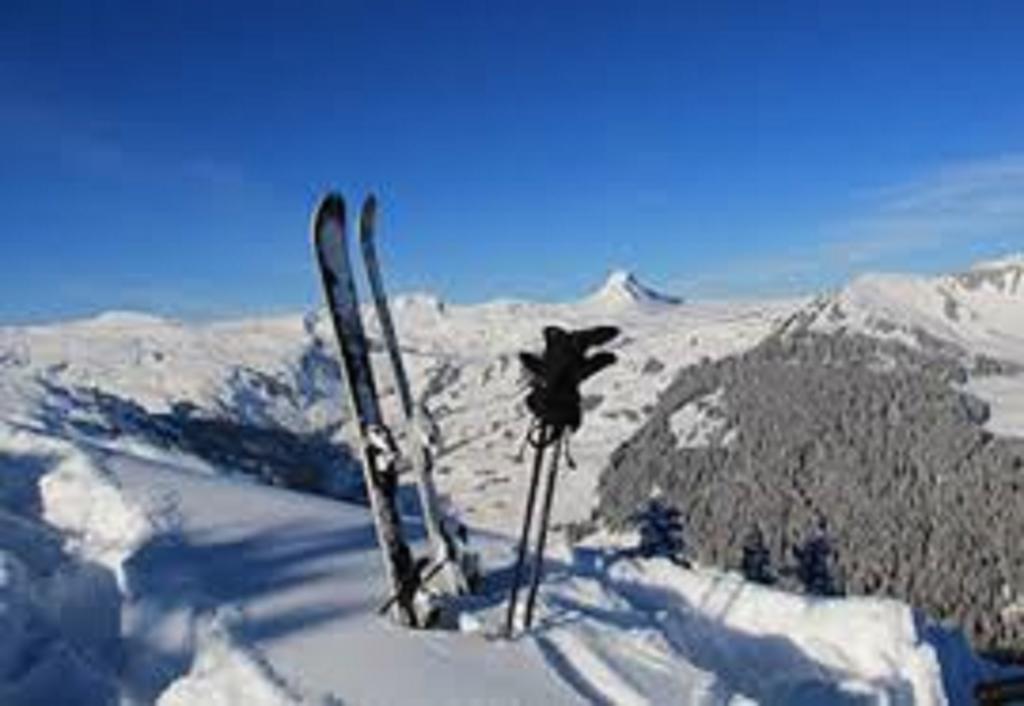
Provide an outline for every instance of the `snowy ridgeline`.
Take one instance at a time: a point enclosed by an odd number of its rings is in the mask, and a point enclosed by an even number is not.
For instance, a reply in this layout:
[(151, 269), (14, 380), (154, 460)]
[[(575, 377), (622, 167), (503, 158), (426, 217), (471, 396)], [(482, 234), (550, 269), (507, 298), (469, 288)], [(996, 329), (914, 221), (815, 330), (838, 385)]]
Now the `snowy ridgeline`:
[[(147, 704), (500, 703), (967, 703), (973, 683), (994, 669), (976, 659), (960, 636), (938, 629), (903, 603), (886, 600), (806, 597), (740, 581), (735, 575), (642, 558), (615, 546), (623, 540), (597, 535), (580, 548), (557, 550), (541, 600), (538, 629), (510, 645), (460, 633), (406, 634), (373, 616), (384, 592), (367, 516), (361, 508), (253, 484), (249, 478), (332, 495), (350, 495), (354, 468), (342, 443), (346, 424), (333, 349), (322, 317), (310, 316), (193, 326), (121, 313), (59, 326), (0, 330), (0, 634), (0, 704), (101, 704), (116, 696), (127, 704)], [(747, 351), (791, 315), (801, 302), (682, 304), (617, 273), (592, 297), (570, 304), (499, 303), (451, 308), (430, 297), (410, 297), (395, 306), (415, 390), (433, 413), (441, 435), (438, 484), (471, 527), (492, 530), (484, 546), (489, 577), (484, 597), (465, 604), (463, 625), (489, 635), (499, 622), (512, 533), (520, 515), (525, 471), (512, 460), (525, 425), (516, 350), (538, 347), (540, 326), (615, 323), (626, 332), (615, 348), (621, 362), (586, 387), (588, 419), (574, 446), (580, 469), (564, 474), (554, 514), (558, 525), (588, 518), (598, 499), (598, 474), (616, 447), (654, 418), (663, 420), (666, 458), (743, 452), (752, 437), (735, 416), (735, 395), (717, 379), (669, 410), (661, 396), (682, 367)], [(878, 312), (901, 295), (845, 296), (846, 330), (905, 339), (910, 346), (934, 345), (952, 324), (960, 348), (980, 357), (997, 338), (1001, 348), (977, 364), (991, 374), (967, 382), (992, 396), (989, 423), (1019, 434), (1013, 414), (1022, 407), (1012, 361), (1024, 362), (1011, 335), (990, 336), (993, 326), (1015, 321), (1013, 278), (991, 274), (941, 284), (959, 304), (919, 296), (896, 325)], [(818, 302), (792, 317), (788, 325), (818, 330), (839, 320)], [(377, 355), (386, 413), (398, 419), (386, 365)], [(366, 665), (401, 665), (398, 679)]]

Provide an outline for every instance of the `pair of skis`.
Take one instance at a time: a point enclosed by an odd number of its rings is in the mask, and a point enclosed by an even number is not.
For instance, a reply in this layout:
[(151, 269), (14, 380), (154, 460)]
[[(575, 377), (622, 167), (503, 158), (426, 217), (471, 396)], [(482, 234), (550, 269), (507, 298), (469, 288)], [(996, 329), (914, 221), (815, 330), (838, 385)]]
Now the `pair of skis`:
[(340, 195), (332, 193), (325, 196), (315, 211), (312, 227), (313, 245), (330, 317), (338, 342), (349, 400), (359, 431), (358, 443), (371, 510), (384, 560), (386, 578), (391, 595), (386, 605), (402, 624), (416, 627), (422, 623), (415, 601), (422, 585), (440, 573), (449, 593), (463, 593), (471, 586), (464, 570), (467, 557), (458, 531), (442, 517), (432, 475), (432, 455), (419, 430), (419, 415), (412, 398), (386, 296), (375, 247), (376, 199), (370, 195), (364, 202), (359, 219), (359, 239), (381, 331), (389, 357), (413, 449), (411, 456), (431, 553), (431, 558), (416, 560), (404, 536), (397, 503), (399, 451), (389, 428), (384, 422), (370, 360), (368, 339), (362, 322), (358, 294), (347, 241), (346, 204)]

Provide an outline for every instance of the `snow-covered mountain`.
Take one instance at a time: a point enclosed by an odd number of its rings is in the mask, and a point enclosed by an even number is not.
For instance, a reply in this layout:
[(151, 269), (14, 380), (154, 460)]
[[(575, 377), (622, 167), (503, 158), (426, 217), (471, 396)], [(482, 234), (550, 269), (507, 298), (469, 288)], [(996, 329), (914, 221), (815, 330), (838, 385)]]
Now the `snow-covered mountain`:
[[(616, 273), (596, 293), (567, 304), (501, 301), (472, 306), (451, 306), (428, 294), (396, 297), (394, 314), (415, 390), (435, 416), (443, 438), (439, 456), (441, 488), (481, 527), (507, 532), (517, 524), (525, 473), (512, 461), (528, 424), (521, 391), (523, 380), (515, 355), (521, 350), (541, 347), (541, 328), (549, 323), (575, 327), (617, 323), (625, 332), (615, 349), (621, 363), (595, 380), (589, 389), (590, 420), (573, 446), (585, 470), (566, 477), (571, 490), (557, 500), (556, 517), (559, 521), (584, 520), (594, 505), (597, 471), (613, 448), (635, 429), (677, 368), (705, 357), (715, 358), (754, 344), (794, 308), (796, 302), (700, 303), (677, 307), (632, 276)], [(265, 448), (258, 436), (267, 428), (294, 436), (294, 449), (308, 439), (316, 445), (325, 434), (341, 440), (349, 433), (329, 320), (320, 313), (194, 325), (137, 314), (118, 313), (57, 325), (0, 328), (0, 389), (8, 388), (2, 402), (9, 413), (61, 426), (78, 420), (113, 432), (128, 409), (148, 427), (158, 426), (194, 440), (199, 422), (213, 420), (234, 424), (234, 432)], [(375, 349), (374, 362), (389, 419), (400, 421), (387, 357)], [(188, 449), (209, 446), (210, 435), (204, 433)], [(371, 336), (377, 333), (375, 318), (366, 312)]]
[(1024, 371), (1024, 254), (1015, 254), (994, 260), (981, 262), (960, 273), (933, 277), (893, 274), (871, 274), (861, 276), (837, 292), (822, 296), (796, 312), (787, 324), (788, 331), (801, 331), (861, 333), (876, 338), (896, 341), (916, 349), (954, 356), (964, 361), (975, 373), (964, 388), (982, 398), (991, 408), (987, 428), (994, 432), (1019, 437), (1024, 426), (1024, 375), (1018, 374)]
[(963, 273), (936, 277), (873, 274), (861, 276), (837, 293), (823, 297), (797, 317), (795, 324), (818, 331), (858, 331), (876, 336), (897, 338), (911, 345), (926, 345), (930, 342), (957, 346), (965, 353), (1024, 363), (1024, 256), (1018, 255), (995, 261), (980, 263)]
[(627, 307), (653, 307), (674, 306), (683, 303), (680, 298), (656, 291), (644, 285), (631, 273), (625, 270), (613, 270), (609, 275), (603, 285), (589, 297), (590, 304), (600, 307), (614, 308)]
[(852, 593), (892, 595), (963, 627), (978, 646), (1019, 652), (1024, 640), (1024, 620), (1019, 610), (1024, 592), (1024, 556), (1012, 547), (1024, 530), (1024, 388), (1024, 291), (1019, 257), (948, 276), (864, 275), (839, 291), (801, 306), (778, 330), (750, 350), (684, 369), (664, 391), (640, 430), (616, 451), (601, 477), (601, 516), (608, 522), (625, 521), (656, 493), (681, 510), (694, 558), (704, 563), (739, 567), (749, 536), (761, 536), (780, 584), (800, 585), (802, 558), (811, 546), (830, 546), (833, 580)]
[[(8, 638), (0, 649), (0, 703), (98, 704), (115, 697), (128, 704), (478, 703), (494, 698), (511, 703), (964, 703), (975, 680), (996, 670), (975, 657), (962, 639), (928, 622), (905, 604), (885, 598), (816, 599), (754, 585), (713, 567), (686, 570), (664, 560), (641, 561), (621, 549), (632, 537), (595, 532), (573, 547), (562, 529), (588, 522), (602, 501), (598, 482), (613, 453), (663, 411), (665, 392), (682, 371), (744, 354), (784, 327), (826, 325), (832, 301), (684, 302), (646, 286), (630, 273), (614, 272), (596, 292), (564, 304), (506, 301), (459, 307), (425, 294), (397, 297), (393, 309), (415, 393), (430, 411), (439, 434), (437, 481), (447, 501), (473, 529), (490, 575), (483, 595), (463, 605), (461, 632), (402, 634), (373, 616), (384, 588), (363, 508), (254, 484), (248, 477), (343, 496), (356, 472), (343, 446), (350, 429), (328, 322), (322, 313), (199, 325), (124, 312), (49, 326), (0, 327), (0, 607), (0, 628)], [(624, 333), (612, 346), (620, 362), (586, 384), (586, 422), (572, 442), (577, 468), (564, 471), (555, 501), (553, 559), (537, 629), (513, 644), (484, 639), (500, 621), (505, 571), (522, 510), (527, 471), (516, 459), (528, 423), (517, 351), (541, 347), (540, 330), (549, 323), (570, 327), (615, 323)], [(996, 359), (1013, 361), (1016, 286), (1008, 274), (999, 293), (989, 279), (969, 273), (955, 291), (971, 328), (923, 330)], [(902, 311), (907, 332), (929, 317), (897, 308), (898, 291), (877, 299), (850, 295), (834, 304), (873, 335), (887, 331), (870, 323)], [(731, 441), (705, 418), (705, 410), (726, 402), (713, 396), (703, 408), (674, 418), (672, 429), (694, 447)], [(386, 355), (373, 353), (388, 418), (400, 420)], [(914, 304), (933, 316), (934, 298), (921, 294)]]

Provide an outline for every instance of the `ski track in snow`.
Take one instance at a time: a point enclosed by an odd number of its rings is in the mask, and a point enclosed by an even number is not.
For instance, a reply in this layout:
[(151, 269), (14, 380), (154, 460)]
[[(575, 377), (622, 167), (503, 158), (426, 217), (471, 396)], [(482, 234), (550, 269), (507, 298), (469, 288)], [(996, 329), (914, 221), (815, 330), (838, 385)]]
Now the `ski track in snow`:
[[(897, 602), (879, 599), (818, 599), (782, 592), (744, 582), (737, 576), (714, 571), (683, 569), (665, 560), (638, 563), (635, 559), (617, 558), (594, 540), (594, 547), (561, 548), (542, 594), (540, 618), (534, 637), (562, 675), (592, 702), (623, 704), (673, 703), (731, 705), (758, 703), (812, 704), (934, 704), (971, 702), (968, 684), (986, 673), (964, 644), (925, 635), (910, 608)], [(946, 694), (941, 669), (966, 678)]]

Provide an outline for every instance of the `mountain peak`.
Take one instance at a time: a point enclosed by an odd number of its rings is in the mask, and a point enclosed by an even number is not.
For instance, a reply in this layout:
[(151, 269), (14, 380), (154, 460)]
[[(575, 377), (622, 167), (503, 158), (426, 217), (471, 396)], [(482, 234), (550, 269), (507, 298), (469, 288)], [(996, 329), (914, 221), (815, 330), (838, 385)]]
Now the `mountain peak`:
[(671, 306), (681, 304), (682, 300), (674, 296), (661, 293), (642, 283), (632, 272), (622, 269), (614, 269), (609, 274), (602, 285), (588, 299), (593, 302), (614, 306), (643, 305)]

